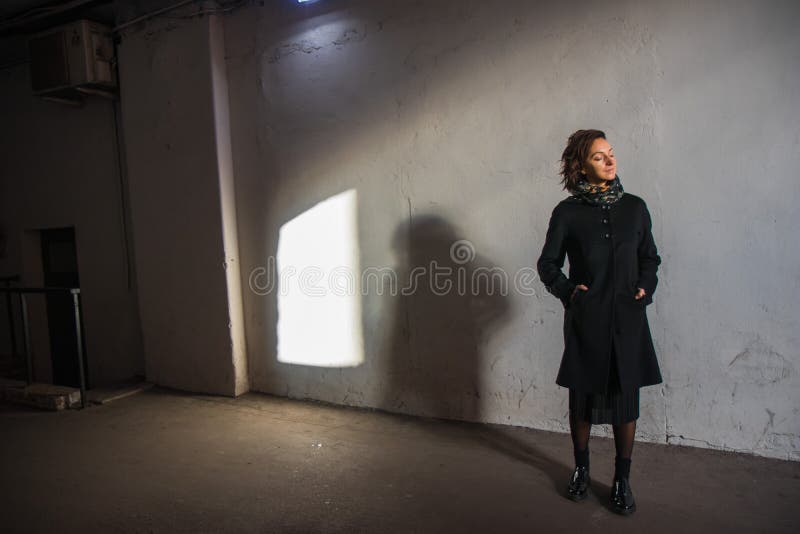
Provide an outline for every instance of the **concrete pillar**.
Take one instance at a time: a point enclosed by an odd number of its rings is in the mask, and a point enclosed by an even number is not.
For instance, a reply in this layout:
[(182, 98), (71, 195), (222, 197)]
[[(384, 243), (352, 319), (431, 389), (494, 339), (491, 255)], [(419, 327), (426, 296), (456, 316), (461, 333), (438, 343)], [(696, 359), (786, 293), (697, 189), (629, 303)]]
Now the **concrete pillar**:
[(131, 202), (147, 379), (156, 383), (185, 390), (235, 396), (248, 390), (246, 356), (243, 328), (227, 90), (222, 24), (217, 16), (181, 21), (151, 21), (144, 30), (136, 27), (125, 33), (119, 46), (121, 95), (130, 185)]

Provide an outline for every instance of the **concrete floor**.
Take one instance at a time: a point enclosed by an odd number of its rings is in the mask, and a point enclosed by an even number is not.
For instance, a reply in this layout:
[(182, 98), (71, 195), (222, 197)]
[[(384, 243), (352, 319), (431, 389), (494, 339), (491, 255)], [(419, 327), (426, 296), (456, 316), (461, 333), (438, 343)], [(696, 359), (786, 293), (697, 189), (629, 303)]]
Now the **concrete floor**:
[(157, 388), (86, 411), (44, 412), (0, 403), (0, 463), (1, 468), (0, 525), (1, 532), (380, 532), (584, 532), (747, 532), (800, 532), (800, 464), (693, 448), (636, 443), (630, 479), (639, 510), (631, 517), (616, 516), (606, 506), (613, 470), (613, 440), (591, 437), (593, 496), (576, 504), (561, 496), (573, 465), (569, 435), (548, 432), (422, 419), (251, 394), (236, 399), (184, 394)]

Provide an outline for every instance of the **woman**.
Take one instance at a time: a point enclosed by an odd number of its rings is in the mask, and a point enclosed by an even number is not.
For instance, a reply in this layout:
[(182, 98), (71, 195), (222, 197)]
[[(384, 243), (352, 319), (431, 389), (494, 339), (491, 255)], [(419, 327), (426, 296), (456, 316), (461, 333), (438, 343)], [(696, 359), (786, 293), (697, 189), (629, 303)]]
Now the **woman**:
[[(646, 204), (640, 197), (624, 192), (616, 170), (614, 151), (601, 130), (580, 130), (571, 135), (562, 156), (562, 184), (572, 195), (559, 203), (552, 212), (544, 246), (537, 265), (539, 275), (547, 290), (561, 300), (565, 310), (563, 331), (565, 346), (556, 383), (569, 389), (569, 419), (576, 466), (568, 484), (567, 496), (577, 502), (587, 496), (590, 484), (588, 443), (592, 424), (611, 424), (614, 432), (616, 455), (611, 501), (613, 511), (626, 515), (635, 512), (635, 503), (629, 481), (631, 457), (639, 408), (639, 387), (661, 383), (662, 379), (652, 341), (645, 307), (651, 303), (657, 283), (656, 273), (661, 261), (651, 233), (651, 220)], [(569, 259), (569, 277), (562, 272), (565, 256)]]

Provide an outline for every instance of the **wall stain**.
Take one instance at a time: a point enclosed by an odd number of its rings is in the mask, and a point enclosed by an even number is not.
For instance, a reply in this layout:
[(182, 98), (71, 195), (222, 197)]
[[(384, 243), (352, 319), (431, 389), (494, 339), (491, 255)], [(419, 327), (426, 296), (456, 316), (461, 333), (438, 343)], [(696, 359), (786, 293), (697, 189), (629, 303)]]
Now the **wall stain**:
[(267, 62), (271, 64), (277, 63), (284, 58), (295, 53), (300, 52), (306, 54), (310, 54), (329, 46), (334, 46), (341, 49), (346, 44), (360, 42), (366, 39), (367, 35), (367, 28), (365, 26), (360, 29), (352, 27), (346, 29), (336, 38), (329, 42), (317, 42), (306, 39), (283, 44), (273, 49)]
[(786, 358), (760, 339), (756, 339), (735, 356), (728, 365), (727, 374), (743, 382), (761, 385), (773, 384), (790, 377), (794, 370), (792, 364)]

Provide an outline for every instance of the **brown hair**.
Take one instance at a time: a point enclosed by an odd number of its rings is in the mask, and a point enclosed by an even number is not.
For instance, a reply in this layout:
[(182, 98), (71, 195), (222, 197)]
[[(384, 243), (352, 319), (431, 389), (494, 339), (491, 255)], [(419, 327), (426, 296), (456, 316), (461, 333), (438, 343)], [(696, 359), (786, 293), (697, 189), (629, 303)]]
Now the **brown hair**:
[(586, 130), (579, 130), (570, 135), (565, 149), (561, 158), (561, 168), (560, 173), (562, 176), (561, 184), (563, 184), (565, 190), (574, 191), (577, 183), (581, 178), (581, 169), (585, 160), (588, 158), (591, 145), (596, 138), (606, 138), (605, 134), (602, 130), (588, 129)]

